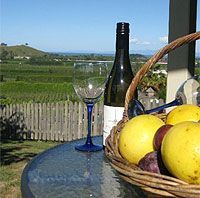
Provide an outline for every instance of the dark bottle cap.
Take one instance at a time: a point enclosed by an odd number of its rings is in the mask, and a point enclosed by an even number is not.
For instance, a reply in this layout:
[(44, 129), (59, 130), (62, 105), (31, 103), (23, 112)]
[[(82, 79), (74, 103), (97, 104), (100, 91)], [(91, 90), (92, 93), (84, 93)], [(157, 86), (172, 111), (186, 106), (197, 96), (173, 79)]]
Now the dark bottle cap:
[(117, 32), (116, 30), (117, 34), (119, 33), (122, 34), (126, 34), (124, 33), (129, 34), (129, 23), (122, 22), (118, 22), (120, 23), (117, 23)]

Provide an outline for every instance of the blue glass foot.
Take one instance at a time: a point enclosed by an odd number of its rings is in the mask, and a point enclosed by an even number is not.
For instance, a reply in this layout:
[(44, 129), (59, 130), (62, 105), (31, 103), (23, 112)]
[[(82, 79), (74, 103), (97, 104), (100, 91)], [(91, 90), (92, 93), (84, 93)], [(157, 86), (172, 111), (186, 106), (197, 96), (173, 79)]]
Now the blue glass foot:
[(95, 145), (92, 143), (92, 139), (91, 135), (92, 127), (91, 125), (92, 121), (92, 111), (94, 104), (95, 103), (85, 103), (87, 104), (88, 120), (88, 132), (86, 141), (84, 145), (79, 145), (75, 146), (75, 148), (76, 150), (88, 152), (99, 151), (103, 149), (103, 146), (99, 145)]
[(85, 144), (83, 145), (76, 145), (75, 148), (76, 150), (88, 152), (92, 152), (99, 151), (103, 149), (103, 146), (99, 145), (89, 144)]

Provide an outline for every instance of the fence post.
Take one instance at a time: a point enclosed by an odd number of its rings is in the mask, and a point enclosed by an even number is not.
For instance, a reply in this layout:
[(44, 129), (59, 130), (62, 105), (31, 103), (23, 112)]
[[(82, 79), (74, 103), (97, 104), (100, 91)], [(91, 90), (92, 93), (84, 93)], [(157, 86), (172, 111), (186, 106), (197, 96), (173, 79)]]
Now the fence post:
[(83, 133), (82, 137), (86, 137), (88, 128), (87, 125), (88, 127), (87, 116), (87, 109), (85, 104), (84, 107), (84, 123), (83, 132), (81, 133)]
[(78, 107), (79, 105), (78, 112), (78, 139), (82, 138), (83, 124), (83, 105), (80, 101), (79, 103)]
[(50, 139), (51, 131), (50, 133), (51, 129), (51, 112), (50, 103), (47, 103), (47, 125), (46, 136), (46, 140), (50, 140)]
[(69, 102), (65, 101), (64, 108), (65, 112), (64, 110), (64, 128), (63, 132), (64, 136), (64, 141), (67, 141), (68, 139), (68, 132), (67, 134), (68, 128), (68, 103)]
[(103, 118), (104, 120), (103, 116), (104, 104), (102, 100), (99, 104), (98, 120), (97, 123), (98, 121), (98, 135), (102, 135), (103, 133)]
[(59, 137), (59, 141), (63, 141), (64, 137), (63, 136), (63, 102), (60, 102), (60, 109), (59, 107), (60, 111), (60, 116), (59, 125), (60, 127), (59, 126), (60, 130)]
[(59, 129), (58, 125), (59, 119), (59, 105), (60, 104), (56, 103), (56, 107), (55, 111), (56, 109), (55, 115), (56, 113), (55, 122), (55, 140), (58, 141), (58, 137)]
[(55, 103), (51, 103), (51, 140), (54, 141), (55, 139), (55, 135), (54, 137), (55, 133)]
[(69, 127), (68, 128), (68, 141), (71, 141), (73, 138), (73, 122), (72, 124), (73, 120), (73, 104), (70, 100), (69, 104), (69, 108), (68, 121), (69, 126), (68, 124)]
[(93, 134), (92, 132), (93, 136), (97, 135), (97, 130), (98, 126), (97, 128), (98, 122), (98, 111), (99, 103), (96, 103), (94, 107), (93, 116), (93, 120), (92, 118), (93, 122), (92, 121), (93, 125), (92, 129), (94, 130), (92, 130)]

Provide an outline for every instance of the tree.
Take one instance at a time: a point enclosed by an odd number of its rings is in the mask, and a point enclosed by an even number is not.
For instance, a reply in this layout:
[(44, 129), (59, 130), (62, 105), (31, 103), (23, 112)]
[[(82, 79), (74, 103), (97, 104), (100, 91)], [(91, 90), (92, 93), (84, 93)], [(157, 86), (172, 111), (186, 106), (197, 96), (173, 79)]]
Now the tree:
[(7, 52), (9, 51), (3, 50), (2, 51), (0, 55), (0, 59), (3, 60), (5, 60), (9, 57), (7, 57), (9, 53)]
[(14, 59), (14, 53), (15, 52), (11, 51), (9, 53), (9, 59)]
[(7, 46), (7, 44), (5, 43), (1, 43), (1, 46)]

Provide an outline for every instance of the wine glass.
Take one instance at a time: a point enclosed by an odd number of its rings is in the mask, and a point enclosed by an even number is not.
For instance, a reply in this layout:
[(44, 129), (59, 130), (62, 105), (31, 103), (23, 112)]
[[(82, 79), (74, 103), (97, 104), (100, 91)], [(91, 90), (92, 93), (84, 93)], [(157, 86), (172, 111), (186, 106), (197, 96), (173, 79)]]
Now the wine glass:
[(192, 104), (200, 106), (200, 76), (197, 75), (190, 78), (185, 81), (184, 82), (179, 88), (176, 93), (175, 99), (172, 101), (168, 103), (163, 105), (149, 110), (145, 110), (145, 109), (141, 102), (135, 99), (134, 99), (129, 103), (128, 112), (129, 119), (137, 115), (144, 114), (148, 114), (161, 111), (166, 108), (179, 105), (186, 104)]
[(103, 93), (107, 79), (108, 74), (107, 65), (105, 62), (76, 62), (78, 63), (74, 63), (73, 74), (73, 86), (76, 93), (82, 101), (86, 104), (87, 108), (88, 120), (88, 130), (87, 137), (86, 141), (84, 145), (76, 145), (75, 148), (76, 149), (80, 151), (97, 151), (102, 150), (103, 146), (101, 145), (94, 145), (92, 141), (91, 134), (92, 111), (95, 103), (99, 100)]

